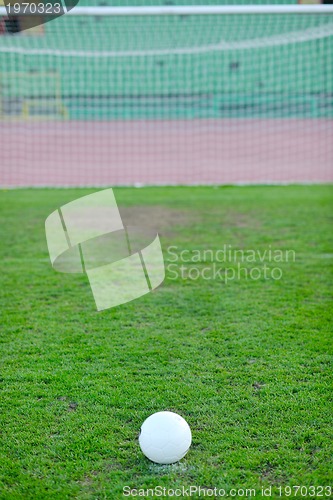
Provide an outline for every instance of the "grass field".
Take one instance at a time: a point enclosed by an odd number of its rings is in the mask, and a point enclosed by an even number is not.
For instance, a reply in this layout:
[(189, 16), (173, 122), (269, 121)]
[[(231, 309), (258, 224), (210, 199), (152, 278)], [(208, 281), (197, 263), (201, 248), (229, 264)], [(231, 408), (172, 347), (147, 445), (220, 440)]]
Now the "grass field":
[[(295, 251), (295, 260), (276, 264), (284, 275), (279, 279), (235, 279), (226, 284), (222, 279), (173, 279), (167, 268), (167, 279), (157, 291), (127, 304), (97, 314), (86, 276), (56, 273), (49, 264), (43, 222), (51, 212), (64, 203), (94, 191), (86, 189), (30, 189), (2, 191), (0, 195), (1, 225), (1, 286), (0, 421), (0, 499), (121, 499), (124, 485), (139, 489), (160, 485), (169, 488), (194, 485), (210, 488), (254, 488), (259, 499), (262, 486), (273, 488), (272, 498), (278, 498), (278, 486), (307, 485), (333, 485), (332, 378), (332, 224), (332, 186), (253, 187), (119, 188), (114, 191), (119, 204), (128, 214), (159, 228), (166, 264), (170, 264), (169, 246), (176, 246), (178, 250), (217, 250), (228, 244), (235, 249), (263, 251), (268, 248)], [(141, 423), (151, 413), (165, 409), (176, 411), (186, 418), (192, 428), (193, 444), (187, 456), (178, 465), (157, 466), (145, 459), (139, 449), (137, 439)], [(211, 262), (198, 262), (198, 268), (213, 266)], [(264, 262), (246, 263), (261, 268)]]

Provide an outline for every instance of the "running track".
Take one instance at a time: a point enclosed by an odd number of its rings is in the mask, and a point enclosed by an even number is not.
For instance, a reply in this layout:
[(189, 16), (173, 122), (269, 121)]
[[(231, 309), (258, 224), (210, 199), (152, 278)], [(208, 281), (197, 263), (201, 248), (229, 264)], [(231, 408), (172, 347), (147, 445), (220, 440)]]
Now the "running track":
[(239, 119), (210, 120), (151, 121), (29, 121), (0, 121), (1, 154), (0, 159), (0, 185), (4, 187), (25, 186), (88, 186), (148, 184), (188, 184), (288, 182), (333, 182), (333, 119)]

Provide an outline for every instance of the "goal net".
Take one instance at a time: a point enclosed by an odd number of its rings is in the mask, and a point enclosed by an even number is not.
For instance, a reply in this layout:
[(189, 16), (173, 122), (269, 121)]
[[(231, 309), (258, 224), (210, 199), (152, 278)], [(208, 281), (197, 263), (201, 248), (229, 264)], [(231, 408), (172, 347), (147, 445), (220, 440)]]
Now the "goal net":
[(70, 13), (45, 23), (42, 30), (20, 30), (18, 20), (13, 31), (3, 15), (0, 34), (0, 185), (5, 186), (83, 186), (161, 184), (209, 184), (265, 182), (324, 182), (333, 180), (333, 14), (307, 13), (246, 13), (246, 6), (237, 13), (203, 13), (195, 9), (171, 8), (172, 12), (159, 15), (141, 7), (140, 14), (114, 15), (111, 8), (74, 8)]

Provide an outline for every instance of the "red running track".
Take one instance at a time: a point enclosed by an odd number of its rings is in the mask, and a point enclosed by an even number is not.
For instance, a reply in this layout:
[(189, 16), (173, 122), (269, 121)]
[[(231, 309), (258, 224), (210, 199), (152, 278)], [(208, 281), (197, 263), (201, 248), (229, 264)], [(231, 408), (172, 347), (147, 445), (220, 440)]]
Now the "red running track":
[(287, 182), (333, 182), (333, 120), (325, 119), (210, 119), (212, 120), (146, 121), (0, 121), (1, 154), (0, 159), (0, 185), (5, 187), (22, 186), (87, 186), (150, 184), (205, 184)]

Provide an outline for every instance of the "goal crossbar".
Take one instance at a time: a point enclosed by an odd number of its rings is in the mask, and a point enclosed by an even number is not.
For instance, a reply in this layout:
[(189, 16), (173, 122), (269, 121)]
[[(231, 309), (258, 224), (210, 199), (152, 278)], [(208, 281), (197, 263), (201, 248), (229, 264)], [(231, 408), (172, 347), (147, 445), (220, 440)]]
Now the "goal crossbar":
[[(117, 7), (100, 6), (88, 7), (83, 7), (77, 6), (67, 12), (65, 7), (66, 15), (81, 16), (151, 16), (172, 15), (176, 16), (181, 15), (219, 15), (242, 14), (333, 14), (333, 5), (278, 5), (204, 5), (174, 6)], [(34, 15), (30, 11), (22, 9), (19, 13), (11, 12), (11, 15)], [(6, 16), (7, 12), (5, 7), (0, 7), (0, 16)], [(41, 15), (37, 11), (35, 15)]]

